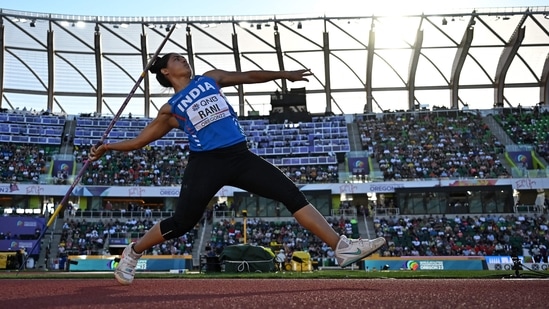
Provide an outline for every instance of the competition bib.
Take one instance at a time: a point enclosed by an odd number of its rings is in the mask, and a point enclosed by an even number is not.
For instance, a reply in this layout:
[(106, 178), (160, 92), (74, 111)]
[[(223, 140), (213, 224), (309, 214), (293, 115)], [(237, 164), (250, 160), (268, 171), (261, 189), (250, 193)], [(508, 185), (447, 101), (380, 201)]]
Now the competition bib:
[(187, 113), (190, 121), (193, 125), (197, 131), (199, 131), (210, 124), (215, 122), (219, 120), (230, 116), (229, 108), (227, 103), (220, 94), (214, 94), (203, 98), (192, 105), (187, 109)]

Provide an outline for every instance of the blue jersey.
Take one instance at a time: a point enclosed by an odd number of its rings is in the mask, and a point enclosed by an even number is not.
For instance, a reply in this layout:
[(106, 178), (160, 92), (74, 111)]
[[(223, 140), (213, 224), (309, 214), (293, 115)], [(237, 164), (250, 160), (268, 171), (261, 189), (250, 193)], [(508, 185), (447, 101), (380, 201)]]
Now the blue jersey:
[(171, 110), (173, 114), (177, 119), (179, 123), (179, 128), (189, 135), (189, 147), (191, 151), (207, 151), (234, 145), (245, 141), (246, 137), (241, 127), (238, 122), (237, 116), (213, 78), (205, 76), (198, 75), (191, 79), (190, 84), (185, 88), (171, 97), (168, 102), (171, 106)]

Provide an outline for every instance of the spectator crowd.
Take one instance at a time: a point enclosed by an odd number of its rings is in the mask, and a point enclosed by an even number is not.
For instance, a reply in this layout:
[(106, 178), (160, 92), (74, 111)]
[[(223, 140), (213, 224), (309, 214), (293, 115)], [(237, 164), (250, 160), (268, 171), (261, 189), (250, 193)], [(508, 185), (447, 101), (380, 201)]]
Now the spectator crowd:
[[(416, 180), (436, 178), (492, 178), (509, 177), (510, 173), (498, 159), (498, 155), (504, 152), (505, 148), (494, 136), (479, 114), (465, 111), (439, 111), (435, 112), (401, 113), (387, 113), (372, 115), (355, 115), (355, 121), (359, 128), (363, 149), (369, 152), (383, 175), (384, 180)], [(148, 146), (133, 152), (112, 152), (90, 165), (82, 179), (85, 185), (145, 186), (177, 186), (181, 184), (181, 176), (187, 163), (189, 151), (185, 143), (166, 146)], [(316, 122), (301, 124), (284, 124), (280, 132), (266, 130), (268, 124), (258, 125), (248, 124), (244, 126), (249, 137), (249, 145), (251, 149), (270, 147), (289, 149), (302, 146), (335, 145), (343, 146), (349, 143), (347, 131), (343, 131), (344, 119), (334, 118), (315, 119), (321, 123), (332, 119), (333, 125), (329, 127), (315, 127)], [(3, 143), (0, 147), (0, 181), (5, 182), (38, 183), (41, 175), (49, 173), (46, 166), (52, 161), (52, 156), (60, 151), (60, 147), (31, 144)], [(549, 160), (549, 113), (522, 109), (511, 109), (495, 117), (507, 133), (516, 143), (533, 145), (541, 156)], [(339, 181), (339, 168), (337, 164), (300, 164), (294, 165), (278, 165), (295, 183), (331, 183)], [(71, 145), (76, 164), (82, 164), (88, 157), (89, 145)], [(282, 152), (279, 157), (291, 156), (298, 158), (304, 154)], [(56, 175), (47, 175), (52, 179), (61, 179)], [(324, 155), (335, 156), (332, 151)]]
[(549, 111), (540, 111), (539, 107), (537, 107), (530, 109), (519, 107), (519, 108), (501, 111), (495, 118), (496, 118), (509, 137), (516, 143), (520, 145), (529, 145), (533, 146), (537, 153), (547, 161), (549, 161)]
[[(89, 221), (85, 219), (76, 219), (72, 218), (65, 220), (59, 248), (59, 255), (94, 255), (109, 254), (109, 241), (112, 239), (136, 239), (141, 237), (159, 221), (155, 218), (150, 218), (138, 219), (134, 217), (123, 221), (118, 219), (98, 220)], [(199, 226), (198, 226), (190, 232), (176, 239), (170, 240), (155, 246), (148, 250), (145, 254), (154, 255), (191, 255)]]
[(361, 132), (361, 138), (364, 150), (369, 151), (379, 166), (385, 180), (417, 180), (433, 178), (491, 178), (508, 177), (509, 173), (498, 159), (498, 155), (504, 151), (503, 145), (496, 139), (482, 119), (480, 115), (458, 111), (451, 113), (398, 113), (380, 114), (373, 117), (357, 116), (356, 120)]
[(482, 256), (501, 255), (505, 256), (518, 255), (532, 256), (536, 262), (543, 261), (547, 264), (549, 240), (549, 219), (543, 215), (531, 216), (510, 214), (506, 215), (498, 215), (458, 216), (449, 219), (445, 215), (420, 217), (392, 216), (374, 220), (376, 235), (387, 239), (387, 244), (381, 251), (381, 255), (389, 257), (410, 256)]

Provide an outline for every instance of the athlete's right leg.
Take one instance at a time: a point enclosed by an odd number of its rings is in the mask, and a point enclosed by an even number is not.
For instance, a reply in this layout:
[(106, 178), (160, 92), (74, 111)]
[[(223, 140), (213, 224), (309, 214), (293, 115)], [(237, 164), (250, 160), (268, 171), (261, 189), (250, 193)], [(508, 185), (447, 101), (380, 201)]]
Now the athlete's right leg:
[(340, 235), (329, 224), (325, 218), (313, 205), (309, 203), (304, 207), (295, 212), (293, 215), (297, 222), (306, 229), (310, 231), (318, 237), (333, 249), (335, 250), (338, 242), (340, 239)]
[(292, 214), (298, 223), (306, 229), (310, 231), (335, 250), (340, 237), (324, 217), (306, 198), (296, 185), (279, 169), (270, 163), (250, 152), (242, 155), (242, 167), (239, 174), (232, 181), (232, 185), (243, 189), (249, 192), (283, 203)]
[(268, 198), (282, 202), (292, 214), (298, 223), (318, 237), (335, 251), (335, 255), (340, 266), (345, 267), (363, 258), (372, 254), (385, 244), (385, 239), (381, 237), (372, 240), (364, 239), (349, 239), (344, 235), (339, 235), (316, 208), (308, 202), (303, 194), (296, 185), (277, 168), (268, 162), (251, 153), (242, 156), (243, 165), (239, 174), (233, 180), (233, 185)]

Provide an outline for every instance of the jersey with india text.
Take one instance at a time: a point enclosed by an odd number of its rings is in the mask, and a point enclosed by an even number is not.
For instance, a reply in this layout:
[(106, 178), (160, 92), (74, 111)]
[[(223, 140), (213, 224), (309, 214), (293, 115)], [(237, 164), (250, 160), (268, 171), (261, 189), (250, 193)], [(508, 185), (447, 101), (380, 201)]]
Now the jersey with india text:
[(237, 116), (233, 109), (227, 101), (221, 90), (217, 85), (214, 79), (206, 76), (198, 75), (193, 78), (188, 86), (170, 98), (169, 102), (172, 112), (179, 122), (179, 128), (189, 135), (189, 147), (191, 151), (207, 151), (230, 146), (246, 141), (246, 137), (238, 122)]

